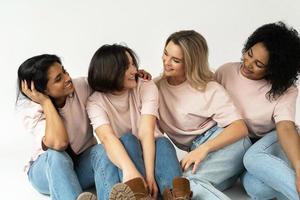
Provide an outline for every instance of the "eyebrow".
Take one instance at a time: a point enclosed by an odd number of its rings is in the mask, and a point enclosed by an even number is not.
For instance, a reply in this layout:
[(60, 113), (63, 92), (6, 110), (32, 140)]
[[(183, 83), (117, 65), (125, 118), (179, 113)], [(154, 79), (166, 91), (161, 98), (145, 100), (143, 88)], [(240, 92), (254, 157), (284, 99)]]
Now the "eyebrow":
[[(173, 56), (171, 57), (180, 61), (182, 61), (184, 59), (176, 57)], [(165, 51), (168, 55), (168, 52), (165, 48)]]

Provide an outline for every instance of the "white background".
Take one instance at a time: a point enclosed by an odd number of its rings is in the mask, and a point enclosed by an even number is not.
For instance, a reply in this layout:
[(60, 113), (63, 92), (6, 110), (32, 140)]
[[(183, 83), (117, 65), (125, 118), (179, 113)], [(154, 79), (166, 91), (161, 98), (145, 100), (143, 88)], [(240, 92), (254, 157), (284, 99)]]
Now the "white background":
[[(166, 1), (122, 0), (98, 1), (87, 0), (83, 1), (69, 0), (0, 0), (0, 95), (0, 124), (0, 157), (1, 161), (0, 170), (0, 183), (1, 199), (6, 199), (1, 195), (8, 196), (12, 199), (33, 199), (27, 195), (26, 190), (33, 190), (26, 185), (21, 174), (22, 164), (26, 159), (30, 144), (30, 136), (23, 134), (14, 114), (14, 107), (16, 92), (16, 86), (17, 70), (19, 66), (25, 59), (38, 54), (47, 53), (56, 54), (61, 57), (64, 65), (73, 77), (86, 76), (89, 62), (94, 52), (103, 44), (124, 43), (137, 52), (140, 59), (140, 66), (156, 77), (162, 70), (161, 57), (165, 40), (173, 32), (185, 29), (193, 29), (201, 33), (207, 40), (210, 51), (209, 59), (211, 67), (215, 69), (222, 64), (229, 61), (238, 61), (241, 56), (241, 50), (246, 39), (255, 29), (263, 24), (283, 20), (300, 31), (300, 1), (294, 0), (218, 0), (174, 0)], [(299, 119), (297, 114), (297, 123)]]

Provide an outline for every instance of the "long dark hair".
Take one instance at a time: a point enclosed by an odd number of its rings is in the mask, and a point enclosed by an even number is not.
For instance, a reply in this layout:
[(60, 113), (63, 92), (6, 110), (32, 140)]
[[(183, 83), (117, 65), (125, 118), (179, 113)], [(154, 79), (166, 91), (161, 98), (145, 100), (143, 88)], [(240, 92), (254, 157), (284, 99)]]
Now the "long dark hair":
[(23, 97), (29, 98), (22, 92), (21, 87), (21, 82), (22, 80), (26, 80), (29, 88), (30, 88), (30, 84), (33, 80), (36, 90), (44, 94), (47, 86), (48, 78), (48, 71), (51, 66), (55, 63), (57, 63), (61, 64), (61, 61), (59, 57), (55, 55), (46, 54), (42, 54), (42, 55), (35, 56), (28, 59), (21, 64), (18, 70), (18, 77), (17, 102), (21, 93)]

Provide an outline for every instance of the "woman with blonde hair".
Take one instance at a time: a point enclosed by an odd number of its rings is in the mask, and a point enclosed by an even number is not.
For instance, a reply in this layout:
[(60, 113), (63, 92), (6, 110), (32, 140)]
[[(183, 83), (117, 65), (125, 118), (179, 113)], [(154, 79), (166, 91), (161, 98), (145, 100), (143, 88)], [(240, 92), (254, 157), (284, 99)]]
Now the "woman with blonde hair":
[(190, 181), (195, 199), (228, 199), (228, 197), (220, 191), (225, 189), (231, 186), (242, 172), (243, 168), (242, 158), (245, 152), (250, 145), (247, 128), (240, 114), (237, 110), (227, 93), (222, 86), (213, 80), (213, 72), (209, 69), (208, 58), (208, 48), (205, 38), (197, 32), (192, 30), (176, 32), (170, 35), (166, 42), (162, 58), (164, 67), (163, 76), (155, 80), (159, 90), (160, 103), (159, 108), (159, 123), (160, 127), (169, 137), (177, 147), (188, 152), (181, 161), (181, 166), (185, 175)]

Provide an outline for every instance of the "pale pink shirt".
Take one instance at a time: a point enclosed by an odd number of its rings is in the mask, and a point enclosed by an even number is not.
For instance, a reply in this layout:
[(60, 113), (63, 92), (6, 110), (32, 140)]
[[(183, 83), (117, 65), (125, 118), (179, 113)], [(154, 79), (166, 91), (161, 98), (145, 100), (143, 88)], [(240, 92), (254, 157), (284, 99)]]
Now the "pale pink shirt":
[[(147, 81), (140, 79), (138, 79), (137, 87), (133, 89), (128, 90), (120, 95), (115, 95), (108, 93), (95, 92), (89, 97), (87, 105), (87, 111), (92, 123), (94, 130), (103, 125), (107, 124), (111, 125), (117, 137), (120, 138), (124, 134), (130, 132), (138, 137), (138, 127), (141, 115), (152, 115), (158, 117), (158, 91), (156, 86), (153, 81)], [(156, 127), (155, 132), (155, 137), (162, 135)]]
[(180, 149), (188, 150), (194, 138), (203, 133), (217, 124), (220, 127), (225, 127), (236, 120), (241, 119), (241, 117), (224, 88), (216, 82), (212, 81), (208, 83), (204, 91), (197, 90), (194, 88), (186, 81), (179, 85), (175, 86), (169, 84), (166, 79), (155, 79), (159, 90), (160, 105), (159, 103), (159, 126)]
[[(72, 80), (75, 89), (74, 93), (67, 98), (64, 107), (59, 108), (59, 113), (63, 121), (68, 134), (69, 142), (72, 149), (76, 154), (80, 154), (89, 147), (97, 143), (96, 142), (90, 122), (85, 109), (87, 100), (92, 91), (87, 82), (86, 78), (78, 78)], [(27, 132), (32, 133), (35, 139), (35, 144), (34, 151), (32, 155), (28, 164), (26, 165), (25, 170), (27, 172), (31, 164), (44, 152), (41, 145), (45, 132), (46, 119), (41, 106), (35, 102), (25, 99), (21, 106), (24, 107), (20, 112), (22, 121), (25, 128)]]
[(249, 80), (240, 73), (241, 62), (236, 62), (234, 63), (229, 63), (225, 64), (218, 69), (215, 74), (215, 77), (218, 82), (223, 85), (232, 98), (234, 102), (240, 111), (247, 125), (251, 137), (261, 137), (275, 128), (275, 124), (281, 121), (286, 120), (295, 122), (296, 101), (298, 93), (298, 89), (294, 86), (290, 87), (285, 93), (275, 100), (270, 101), (266, 97), (266, 93), (270, 90), (271, 86), (265, 79), (259, 80)]

